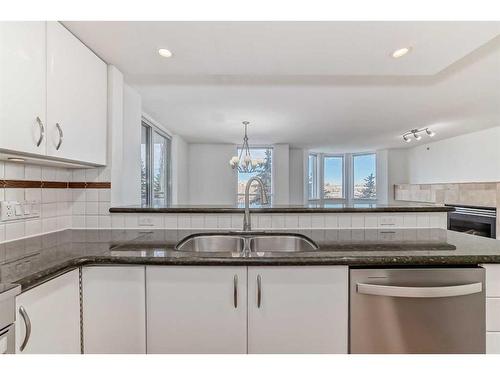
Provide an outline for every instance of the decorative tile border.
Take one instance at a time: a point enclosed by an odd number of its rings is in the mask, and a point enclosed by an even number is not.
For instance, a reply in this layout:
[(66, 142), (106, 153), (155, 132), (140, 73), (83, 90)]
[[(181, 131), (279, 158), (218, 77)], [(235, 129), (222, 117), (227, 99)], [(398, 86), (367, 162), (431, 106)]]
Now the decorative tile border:
[(0, 188), (41, 188), (60, 189), (64, 189), (68, 188), (73, 189), (84, 189), (88, 188), (97, 189), (111, 189), (111, 182), (72, 182), (50, 181), (43, 181), (21, 180), (0, 180)]

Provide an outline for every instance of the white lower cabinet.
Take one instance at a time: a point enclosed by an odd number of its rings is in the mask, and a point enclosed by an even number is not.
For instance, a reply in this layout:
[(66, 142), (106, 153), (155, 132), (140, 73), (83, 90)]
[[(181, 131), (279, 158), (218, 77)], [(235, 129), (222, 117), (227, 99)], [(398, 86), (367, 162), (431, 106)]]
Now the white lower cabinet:
[(304, 266), (290, 267), (275, 266), (271, 267), (248, 267), (248, 353), (348, 353), (348, 268), (343, 266)]
[(486, 335), (486, 354), (500, 354), (500, 332), (487, 332)]
[(500, 264), (487, 264), (482, 266), (485, 270), (486, 306), (486, 354), (500, 354)]
[[(25, 292), (16, 297), (16, 353), (41, 354), (80, 354), (80, 329), (79, 278), (78, 270), (73, 270)], [(31, 332), (28, 336), (26, 327), (31, 326)], [(26, 346), (21, 350), (23, 342)]]
[(84, 353), (105, 354), (117, 353), (128, 354), (146, 354), (145, 271), (145, 266), (96, 266), (83, 268), (82, 280), (83, 302), (83, 331)]
[(149, 266), (146, 271), (147, 307), (147, 353), (348, 353), (348, 268), (343, 266), (285, 267), (233, 267)]
[(225, 267), (211, 266), (203, 267), (181, 266), (148, 266), (146, 270), (147, 308), (147, 353), (246, 353), (247, 349), (246, 334), (247, 326), (246, 267)]

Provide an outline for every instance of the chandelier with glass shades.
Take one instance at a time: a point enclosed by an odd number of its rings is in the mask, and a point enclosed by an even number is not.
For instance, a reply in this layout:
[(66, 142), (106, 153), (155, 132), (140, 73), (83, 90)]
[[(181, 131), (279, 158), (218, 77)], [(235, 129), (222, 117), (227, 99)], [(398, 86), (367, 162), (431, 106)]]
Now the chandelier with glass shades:
[(232, 169), (236, 169), (242, 173), (250, 173), (255, 172), (258, 168), (262, 161), (258, 160), (252, 160), (248, 139), (247, 132), (247, 128), (250, 122), (246, 121), (241, 122), (244, 126), (244, 134), (243, 143), (237, 156), (233, 156), (230, 160), (229, 163)]

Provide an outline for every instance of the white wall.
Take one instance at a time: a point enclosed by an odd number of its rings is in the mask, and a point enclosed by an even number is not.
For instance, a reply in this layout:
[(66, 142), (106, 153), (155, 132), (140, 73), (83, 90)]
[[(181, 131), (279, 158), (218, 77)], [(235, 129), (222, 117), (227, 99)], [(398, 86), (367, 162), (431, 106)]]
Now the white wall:
[(142, 103), (140, 95), (135, 90), (124, 84), (123, 97), (123, 165), (121, 174), (122, 194), (121, 205), (135, 205), (141, 203), (141, 189), (140, 185), (141, 177), (141, 158), (140, 154), (141, 136)]
[(305, 186), (305, 178), (307, 178), (305, 169), (304, 159), (306, 154), (304, 149), (292, 149), (291, 147), (289, 154), (289, 186), (290, 204), (299, 205), (304, 204), (305, 200), (305, 194), (304, 190)]
[(388, 162), (388, 157), (389, 153), (387, 149), (376, 151), (376, 175), (377, 203), (382, 204), (387, 204), (389, 199), (388, 200), (389, 185)]
[(290, 179), (289, 176), (289, 144), (275, 144), (273, 152), (273, 179), (274, 177), (273, 186), (274, 191), (273, 194), (273, 204), (289, 204), (290, 199), (289, 190)]
[(110, 173), (112, 189), (111, 194), (111, 205), (120, 205), (122, 201), (122, 174), (123, 162), (122, 158), (123, 154), (123, 91), (124, 82), (122, 73), (113, 66), (108, 66), (108, 130), (107, 135), (108, 139), (107, 156), (107, 167), (111, 169)]
[(419, 184), (434, 183), (492, 182), (500, 181), (500, 127), (492, 128), (447, 139), (423, 145), (409, 149), (408, 154), (409, 176), (409, 183)]
[(229, 166), (229, 161), (236, 153), (236, 146), (229, 144), (189, 144), (189, 159), (188, 163), (189, 181), (189, 204), (207, 204), (232, 205), (236, 203), (237, 185), (237, 172)]
[(172, 138), (172, 150), (171, 154), (172, 160), (172, 204), (189, 204), (189, 174), (188, 170), (189, 156), (189, 147), (182, 137), (175, 135)]
[(404, 149), (388, 149), (387, 166), (388, 188), (388, 203), (394, 203), (394, 184), (403, 184), (408, 183), (409, 179), (408, 154), (408, 150)]

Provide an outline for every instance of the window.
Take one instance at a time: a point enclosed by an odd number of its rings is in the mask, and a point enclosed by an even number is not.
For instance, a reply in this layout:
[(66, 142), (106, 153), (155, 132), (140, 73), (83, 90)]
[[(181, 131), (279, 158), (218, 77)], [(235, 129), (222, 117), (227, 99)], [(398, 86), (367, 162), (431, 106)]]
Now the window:
[(310, 200), (318, 199), (318, 171), (318, 154), (310, 154), (308, 158), (308, 196)]
[[(237, 197), (238, 205), (243, 206), (244, 204), (245, 188), (248, 180), (252, 177), (256, 176), (262, 179), (265, 186), (267, 195), (269, 202), (272, 202), (272, 167), (273, 149), (268, 147), (269, 148), (250, 148), (251, 156), (253, 162), (257, 164), (254, 172), (246, 173), (238, 170), (237, 193)], [(249, 197), (251, 206), (256, 206), (261, 205), (259, 187), (255, 182), (250, 188), (250, 192)], [(239, 156), (242, 149), (238, 147), (237, 151)]]
[(344, 156), (324, 156), (323, 167), (323, 199), (341, 199), (345, 196), (343, 194), (344, 190), (343, 188), (344, 178)]
[(162, 206), (167, 205), (170, 201), (170, 138), (160, 130), (148, 122), (143, 120), (141, 128), (141, 203), (144, 205), (149, 204)]
[(308, 157), (308, 169), (307, 176), (308, 194), (309, 200), (339, 200), (344, 201), (367, 200), (374, 200), (377, 198), (376, 193), (376, 153), (332, 155), (317, 153), (311, 153)]
[(376, 155), (372, 153), (370, 154), (365, 154), (353, 155), (353, 199), (376, 199)]

